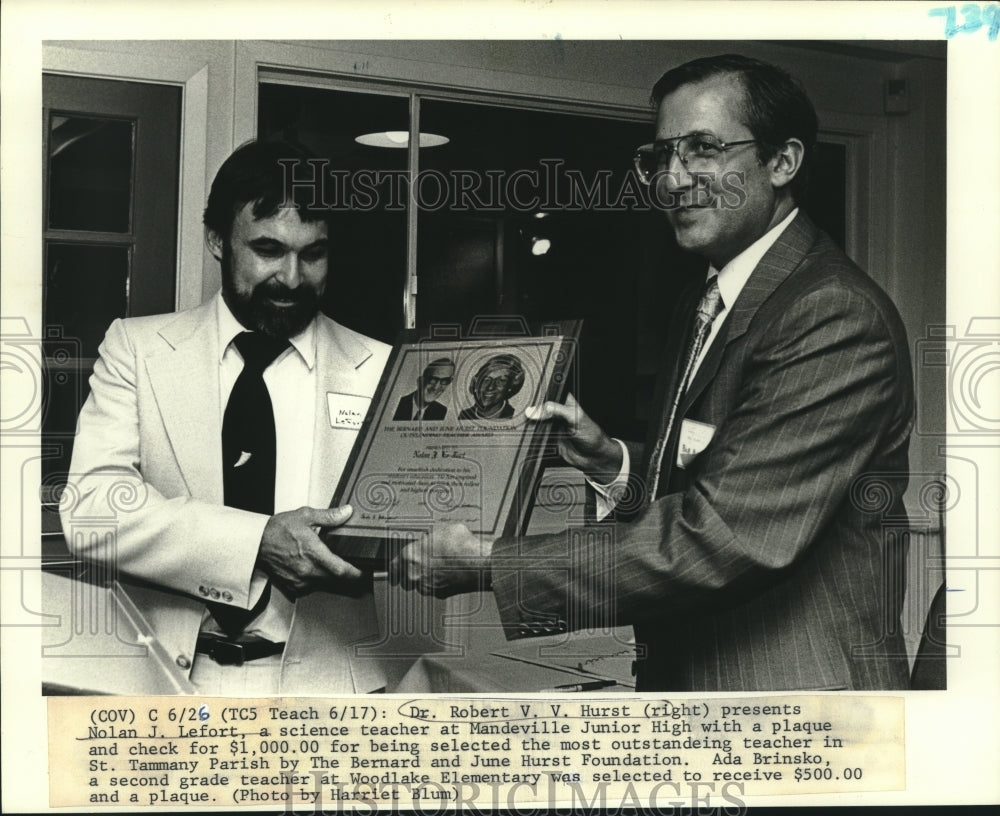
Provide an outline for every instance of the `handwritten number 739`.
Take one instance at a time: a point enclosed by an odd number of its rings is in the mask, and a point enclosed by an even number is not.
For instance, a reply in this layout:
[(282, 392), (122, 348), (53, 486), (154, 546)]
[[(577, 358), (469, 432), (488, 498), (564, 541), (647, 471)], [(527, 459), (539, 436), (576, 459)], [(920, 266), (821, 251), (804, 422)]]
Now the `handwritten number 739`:
[(961, 7), (961, 16), (964, 22), (958, 23), (958, 13), (955, 6), (936, 8), (928, 10), (929, 17), (945, 17), (945, 37), (950, 39), (961, 33), (969, 34), (977, 32), (983, 27), (987, 27), (987, 36), (990, 41), (996, 41), (1000, 30), (1000, 5), (993, 3), (985, 7), (972, 3), (967, 3)]

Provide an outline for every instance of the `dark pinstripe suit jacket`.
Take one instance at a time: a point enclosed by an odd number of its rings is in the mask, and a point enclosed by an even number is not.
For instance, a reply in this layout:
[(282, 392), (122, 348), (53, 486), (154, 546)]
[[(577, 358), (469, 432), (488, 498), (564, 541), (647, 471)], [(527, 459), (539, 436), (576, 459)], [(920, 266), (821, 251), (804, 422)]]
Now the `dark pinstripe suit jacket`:
[[(716, 430), (708, 447), (683, 470), (675, 466), (679, 419), (664, 456), (658, 497), (644, 502), (639, 479), (617, 522), (570, 530), (564, 535), (500, 539), (493, 547), (494, 590), (508, 637), (631, 623), (644, 658), (638, 662), (638, 690), (756, 690), (908, 687), (907, 660), (899, 626), (906, 546), (885, 535), (883, 521), (904, 515), (901, 498), (907, 482), (907, 450), (913, 415), (912, 379), (906, 336), (896, 309), (886, 295), (801, 213), (762, 259), (727, 316), (679, 408), (679, 416), (712, 425)], [(666, 414), (698, 293), (692, 289), (680, 299), (666, 350), (658, 403)], [(630, 446), (634, 473), (644, 475), (657, 426), (644, 446)]]

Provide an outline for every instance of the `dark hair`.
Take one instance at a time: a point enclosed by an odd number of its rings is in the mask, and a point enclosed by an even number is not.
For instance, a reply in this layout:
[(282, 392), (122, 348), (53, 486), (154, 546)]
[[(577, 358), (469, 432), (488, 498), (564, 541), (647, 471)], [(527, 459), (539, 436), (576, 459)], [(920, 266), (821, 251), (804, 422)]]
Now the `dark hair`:
[(511, 381), (508, 385), (505, 398), (509, 398), (517, 394), (523, 386), (525, 381), (525, 374), (522, 362), (517, 356), (510, 354), (493, 355), (482, 364), (470, 382), (469, 390), (474, 396), (476, 387), (489, 369), (496, 367), (506, 368), (511, 373)]
[(426, 377), (433, 368), (448, 366), (454, 368), (455, 366), (454, 362), (449, 357), (442, 357), (431, 361), (427, 364), (423, 370), (421, 377)]
[[(203, 219), (204, 225), (228, 242), (235, 215), (248, 204), (253, 204), (252, 212), (255, 219), (272, 217), (282, 206), (296, 206), (302, 222), (329, 221), (330, 210), (323, 206), (320, 181), (326, 165), (321, 161), (311, 167), (300, 167), (303, 163), (318, 159), (312, 153), (292, 143), (281, 141), (250, 141), (237, 148), (220, 167), (213, 181)], [(296, 181), (316, 179), (316, 184), (302, 183), (291, 185), (292, 172)]]
[(663, 98), (682, 86), (723, 75), (736, 75), (744, 89), (744, 122), (757, 142), (757, 155), (760, 162), (766, 162), (776, 154), (789, 138), (801, 140), (805, 148), (802, 165), (789, 187), (796, 201), (801, 204), (808, 178), (809, 159), (815, 146), (818, 128), (818, 120), (813, 106), (801, 84), (786, 71), (776, 66), (743, 55), (726, 54), (696, 59), (668, 71), (654, 85), (651, 96), (654, 104), (659, 105)]

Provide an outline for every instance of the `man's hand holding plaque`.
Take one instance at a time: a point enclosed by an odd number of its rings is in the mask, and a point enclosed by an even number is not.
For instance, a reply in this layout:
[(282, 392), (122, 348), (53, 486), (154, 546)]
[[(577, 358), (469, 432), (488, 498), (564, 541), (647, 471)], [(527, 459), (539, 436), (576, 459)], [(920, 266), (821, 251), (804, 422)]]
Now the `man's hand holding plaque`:
[[(430, 539), (426, 536), (404, 546), (390, 566), (390, 581), (407, 589), (442, 598), (461, 593), (488, 590), (491, 585), (490, 557), (493, 542), (483, 542), (463, 524), (444, 523), (435, 526)], [(610, 482), (618, 476), (623, 460), (621, 445), (607, 435), (582, 409), (572, 395), (568, 393), (565, 404), (551, 401), (525, 409), (525, 418), (537, 422), (553, 422), (563, 430), (558, 442), (559, 453), (566, 463), (578, 469), (595, 481)]]
[(558, 436), (558, 452), (565, 462), (581, 471), (589, 478), (599, 482), (609, 482), (617, 476), (622, 467), (623, 457), (621, 445), (611, 438), (584, 412), (572, 394), (567, 394), (565, 404), (548, 401), (537, 407), (528, 407), (525, 412), (526, 418), (537, 421), (553, 421), (562, 432)]
[(430, 537), (425, 536), (405, 546), (390, 564), (389, 575), (390, 583), (427, 595), (444, 598), (457, 594), (490, 589), (490, 556), (493, 543), (480, 541), (463, 523), (444, 523), (435, 526)]
[(281, 589), (291, 597), (298, 597), (318, 589), (329, 589), (334, 586), (360, 580), (363, 575), (360, 570), (331, 552), (318, 536), (316, 528), (337, 528), (353, 514), (350, 505), (330, 509), (305, 507), (272, 515), (265, 527), (258, 555), (258, 564)]

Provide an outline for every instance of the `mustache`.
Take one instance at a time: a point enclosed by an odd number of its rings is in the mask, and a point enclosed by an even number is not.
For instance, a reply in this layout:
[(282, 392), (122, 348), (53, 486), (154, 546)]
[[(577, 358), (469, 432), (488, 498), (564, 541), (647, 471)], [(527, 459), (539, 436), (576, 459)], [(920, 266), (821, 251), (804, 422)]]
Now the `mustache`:
[(277, 281), (271, 280), (260, 284), (253, 290), (253, 297), (257, 299), (270, 298), (298, 303), (307, 303), (314, 302), (318, 298), (318, 294), (313, 287), (303, 284), (295, 288), (291, 288)]

